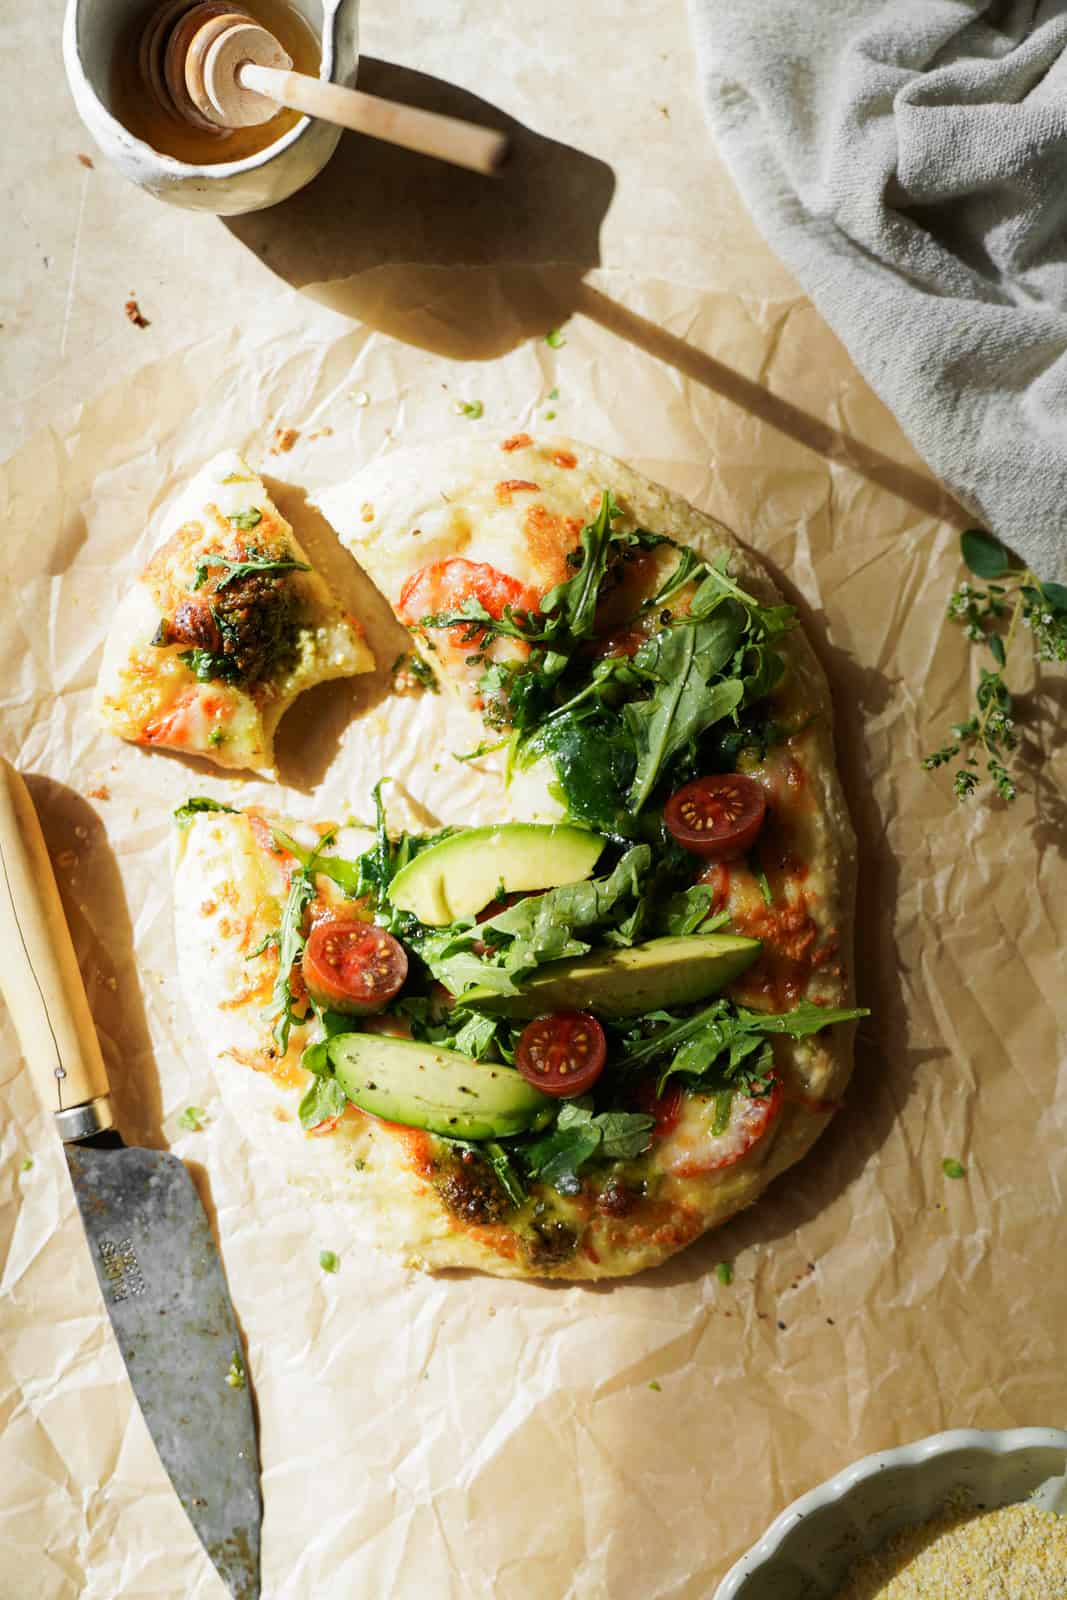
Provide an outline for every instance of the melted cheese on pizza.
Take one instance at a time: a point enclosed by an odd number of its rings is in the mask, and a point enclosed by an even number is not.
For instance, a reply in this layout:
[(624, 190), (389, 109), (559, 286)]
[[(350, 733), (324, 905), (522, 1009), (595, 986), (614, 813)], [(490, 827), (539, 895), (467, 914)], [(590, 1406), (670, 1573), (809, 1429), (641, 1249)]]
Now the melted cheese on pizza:
[(235, 452), (225, 452), (204, 469), (183, 498), (179, 522), (119, 604), (107, 642), (97, 686), (96, 711), (110, 731), (133, 742), (203, 755), (223, 767), (268, 770), (273, 766), (273, 735), (283, 714), (298, 695), (318, 682), (372, 670), (374, 663), (360, 624), (343, 611), (323, 580), (312, 568), (290, 525), (275, 508), (263, 484)]

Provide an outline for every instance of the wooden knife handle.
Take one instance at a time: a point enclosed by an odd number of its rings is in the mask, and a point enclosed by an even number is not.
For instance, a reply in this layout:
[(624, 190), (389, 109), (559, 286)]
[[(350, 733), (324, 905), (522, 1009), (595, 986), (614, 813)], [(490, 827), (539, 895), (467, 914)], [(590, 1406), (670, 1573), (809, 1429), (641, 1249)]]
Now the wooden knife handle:
[(108, 1079), (47, 848), (28, 788), (13, 767), (0, 757), (0, 985), (41, 1103), (59, 1114), (61, 1137), (74, 1138), (112, 1125), (107, 1103)]

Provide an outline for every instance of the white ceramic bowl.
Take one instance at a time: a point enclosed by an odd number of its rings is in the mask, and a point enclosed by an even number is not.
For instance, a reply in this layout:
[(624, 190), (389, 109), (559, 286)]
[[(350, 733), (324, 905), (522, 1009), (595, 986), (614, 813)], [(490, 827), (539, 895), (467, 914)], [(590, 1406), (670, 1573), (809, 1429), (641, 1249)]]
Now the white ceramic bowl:
[[(782, 1512), (756, 1545), (733, 1566), (717, 1590), (713, 1600), (833, 1600), (853, 1563), (874, 1551), (903, 1527), (934, 1518), (954, 1491), (964, 1493), (976, 1505), (989, 1509), (1028, 1499), (1041, 1486), (1067, 1472), (1067, 1431), (1045, 1427), (995, 1431), (959, 1429), (942, 1433), (859, 1460), (794, 1502)], [(1038, 1497), (1038, 1503), (1065, 1510), (1062, 1487), (1057, 1500), (1050, 1494)]]
[[(68, 0), (63, 32), (63, 62), (77, 110), (101, 152), (130, 180), (162, 199), (190, 209), (222, 215), (239, 214), (276, 204), (312, 180), (330, 159), (342, 131), (328, 123), (304, 117), (273, 145), (243, 160), (206, 166), (191, 165), (161, 154), (130, 133), (109, 111), (109, 78), (116, 45), (133, 13), (144, 10), (144, 0)], [(321, 77), (345, 85), (354, 84), (358, 63), (358, 0), (293, 0), (322, 41)]]

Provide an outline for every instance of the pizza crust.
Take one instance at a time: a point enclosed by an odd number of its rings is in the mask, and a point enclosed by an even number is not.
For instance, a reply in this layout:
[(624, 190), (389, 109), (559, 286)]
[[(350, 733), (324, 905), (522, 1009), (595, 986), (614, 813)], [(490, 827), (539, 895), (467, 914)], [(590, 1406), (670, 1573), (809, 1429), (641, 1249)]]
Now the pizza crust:
[[(200, 755), (225, 768), (273, 771), (273, 736), (286, 710), (301, 693), (320, 682), (373, 670), (374, 660), (358, 620), (344, 613), (322, 578), (315, 571), (287, 571), (275, 597), (259, 604), (285, 604), (293, 618), (291, 646), (270, 674), (247, 683), (199, 680), (189, 662), (189, 640), (158, 643), (160, 631), (193, 598), (196, 567), (208, 551), (235, 552), (246, 537), (311, 566), (293, 531), (274, 506), (262, 481), (234, 450), (216, 456), (189, 485), (153, 558), (120, 601), (106, 643), (96, 689), (95, 711), (110, 731), (132, 742)], [(231, 518), (258, 514), (260, 519), (245, 537)]]
[[(428, 1270), (471, 1268), (502, 1276), (589, 1279), (627, 1275), (655, 1265), (748, 1205), (811, 1148), (841, 1101), (852, 1068), (853, 1025), (839, 1025), (807, 1040), (774, 1039), (776, 1066), (785, 1088), (782, 1109), (767, 1132), (735, 1163), (696, 1176), (686, 1172), (686, 1148), (703, 1135), (691, 1106), (677, 1125), (627, 1168), (621, 1199), (607, 1183), (573, 1200), (537, 1191), (551, 1205), (550, 1221), (535, 1238), (527, 1220), (469, 1220), (447, 1202), (449, 1180), (428, 1156), (423, 1137), (350, 1109), (332, 1133), (303, 1135), (295, 1114), (306, 1077), (298, 1065), (304, 1030), (296, 1027), (285, 1061), (272, 1060), (263, 998), (233, 1002), (248, 973), (247, 950), (276, 923), (277, 896), (284, 891), (284, 861), (267, 855), (247, 817), (199, 816), (180, 838), (175, 900), (182, 983), (207, 1047), (215, 1053), (223, 1094), (248, 1132), (296, 1181), (354, 1204), (354, 1226), (369, 1240)], [(463, 549), (527, 582), (556, 577), (535, 567), (524, 520), (509, 505), (490, 506), (499, 460), (507, 456), (507, 475), (540, 482), (550, 512), (586, 520), (606, 487), (630, 521), (711, 556), (728, 551), (732, 577), (769, 604), (781, 598), (760, 564), (722, 524), (608, 456), (568, 440), (502, 449), (500, 442), (469, 441), (389, 455), (319, 501), (341, 537), (394, 604), (411, 573), (450, 549), (461, 522), (470, 523)], [(770, 867), (778, 923), (762, 930), (770, 953), (729, 992), (742, 1003), (812, 999), (833, 1007), (851, 1006), (855, 842), (833, 756), (832, 711), (826, 679), (799, 626), (779, 641), (790, 670), (774, 701), (784, 723), (801, 729), (753, 769), (774, 795), (782, 858)], [(723, 890), (740, 932), (769, 916), (739, 870)], [(568, 1230), (578, 1236), (578, 1247), (554, 1259), (552, 1239)], [(269, 954), (250, 964), (272, 981)], [(557, 466), (559, 455), (574, 457), (574, 466)]]

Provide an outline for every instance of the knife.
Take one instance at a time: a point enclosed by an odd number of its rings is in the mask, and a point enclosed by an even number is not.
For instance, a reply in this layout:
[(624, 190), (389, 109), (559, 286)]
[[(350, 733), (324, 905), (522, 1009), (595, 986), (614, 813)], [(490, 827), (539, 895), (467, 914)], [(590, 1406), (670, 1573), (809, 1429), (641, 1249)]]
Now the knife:
[(107, 1075), (49, 857), (29, 790), (16, 770), (0, 757), (0, 983), (39, 1099), (53, 1109), (100, 1288), (133, 1389), (161, 1461), (205, 1550), (236, 1600), (256, 1600), (260, 1593), (260, 1472), (252, 1398), (246, 1382), (240, 1340), (222, 1267), (201, 1202), (185, 1164), (168, 1152), (126, 1147), (113, 1125)]

